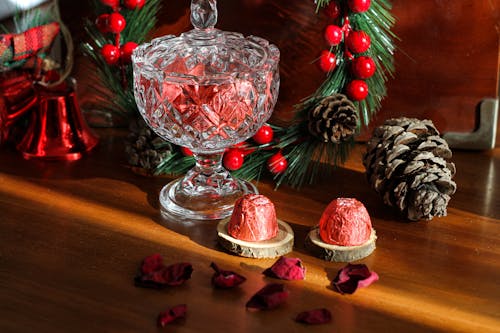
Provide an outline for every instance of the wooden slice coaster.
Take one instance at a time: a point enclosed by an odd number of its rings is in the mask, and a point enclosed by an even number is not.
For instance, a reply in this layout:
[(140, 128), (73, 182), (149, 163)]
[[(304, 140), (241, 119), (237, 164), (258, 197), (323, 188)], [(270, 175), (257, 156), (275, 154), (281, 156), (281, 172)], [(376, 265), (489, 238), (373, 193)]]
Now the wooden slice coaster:
[(366, 243), (358, 246), (341, 246), (329, 244), (322, 241), (319, 234), (319, 228), (315, 226), (309, 233), (306, 238), (305, 243), (306, 248), (311, 251), (314, 255), (327, 261), (340, 262), (349, 262), (358, 260), (367, 257), (373, 252), (376, 247), (375, 242), (377, 237), (375, 230), (372, 230), (370, 238)]
[(218, 238), (219, 243), (226, 249), (231, 252), (243, 257), (256, 258), (273, 258), (282, 256), (292, 251), (294, 240), (294, 233), (290, 226), (286, 223), (278, 219), (278, 226), (279, 228), (277, 236), (272, 239), (266, 241), (252, 242), (240, 240), (232, 237), (227, 233), (227, 225), (230, 219), (228, 218), (221, 221), (217, 226)]

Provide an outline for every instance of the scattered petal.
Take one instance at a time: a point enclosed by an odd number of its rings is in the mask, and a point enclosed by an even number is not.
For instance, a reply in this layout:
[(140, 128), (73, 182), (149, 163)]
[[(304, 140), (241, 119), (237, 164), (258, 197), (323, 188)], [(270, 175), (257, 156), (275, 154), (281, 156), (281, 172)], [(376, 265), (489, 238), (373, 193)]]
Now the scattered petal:
[(285, 302), (288, 297), (289, 292), (285, 290), (283, 284), (277, 284), (273, 283), (267, 285), (260, 290), (246, 303), (246, 307), (250, 309), (267, 310), (276, 308), (280, 305)]
[(163, 273), (163, 277), (166, 282), (167, 286), (177, 286), (182, 284), (186, 281), (191, 278), (191, 275), (193, 271), (193, 266), (189, 263), (179, 263), (168, 266), (164, 269)]
[(141, 266), (140, 273), (134, 280), (136, 286), (141, 287), (159, 289), (164, 288), (167, 286), (177, 286), (183, 284), (186, 280), (190, 279), (193, 269), (191, 264), (187, 263), (179, 263), (168, 266), (164, 265), (161, 255), (158, 254), (154, 254), (145, 258)]
[(297, 315), (295, 319), (295, 321), (307, 324), (315, 325), (318, 324), (324, 324), (332, 321), (332, 315), (331, 313), (328, 309), (324, 308), (320, 308), (302, 312)]
[(141, 273), (144, 275), (150, 274), (158, 270), (164, 266), (162, 257), (160, 254), (156, 253), (145, 258), (143, 260), (141, 268)]
[(285, 280), (301, 280), (305, 279), (305, 274), (306, 268), (302, 265), (302, 261), (298, 258), (292, 258), (280, 257), (270, 268), (266, 269), (263, 273), (267, 276)]
[(352, 294), (359, 288), (368, 286), (374, 282), (379, 278), (377, 273), (369, 270), (367, 266), (363, 264), (349, 264), (337, 272), (337, 275), (332, 282), (332, 288), (336, 291), (342, 294)]
[(187, 309), (187, 305), (185, 304), (181, 304), (171, 308), (164, 312), (161, 312), (158, 317), (158, 325), (162, 327), (164, 327), (168, 324), (178, 319), (183, 318), (186, 316)]
[(222, 289), (229, 289), (237, 286), (241, 284), (246, 281), (246, 278), (234, 272), (225, 270), (221, 270), (216, 264), (212, 262), (210, 266), (214, 269), (215, 273), (212, 277), (212, 285), (217, 288)]

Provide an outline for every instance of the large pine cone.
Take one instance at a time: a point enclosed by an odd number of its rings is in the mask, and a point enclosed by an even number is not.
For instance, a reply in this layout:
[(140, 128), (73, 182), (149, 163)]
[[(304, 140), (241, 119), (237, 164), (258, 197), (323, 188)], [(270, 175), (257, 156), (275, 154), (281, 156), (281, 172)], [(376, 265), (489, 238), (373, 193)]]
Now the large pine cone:
[(308, 127), (311, 134), (324, 142), (338, 143), (346, 140), (353, 136), (356, 130), (358, 121), (358, 114), (355, 106), (344, 94), (334, 94), (323, 99), (319, 103), (309, 114), (309, 122)]
[(127, 138), (125, 148), (127, 155), (128, 161), (131, 166), (142, 168), (146, 173), (153, 174), (157, 166), (171, 153), (172, 149), (170, 144), (159, 137), (150, 129), (142, 118), (138, 118), (130, 123), (130, 132)]
[(445, 216), (447, 212), (447, 206), (451, 196), (456, 190), (456, 184), (452, 179), (455, 173), (455, 164), (445, 161), (453, 156), (446, 141), (440, 137), (438, 131), (430, 120), (422, 120), (405, 118), (389, 119), (381, 126), (375, 129), (373, 136), (368, 143), (366, 153), (363, 158), (363, 163), (366, 169), (368, 179), (372, 187), (382, 196), (385, 203), (396, 207), (411, 220), (431, 219), (435, 216)]

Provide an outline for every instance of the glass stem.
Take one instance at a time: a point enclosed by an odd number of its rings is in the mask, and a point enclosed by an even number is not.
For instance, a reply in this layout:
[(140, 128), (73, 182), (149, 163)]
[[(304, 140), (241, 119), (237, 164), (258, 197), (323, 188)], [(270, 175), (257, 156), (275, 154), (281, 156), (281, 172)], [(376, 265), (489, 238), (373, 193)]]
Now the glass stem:
[(223, 152), (218, 152), (214, 153), (207, 153), (209, 154), (201, 153), (193, 153), (196, 162), (195, 167), (196, 171), (207, 176), (211, 175), (215, 172), (222, 170), (222, 162)]

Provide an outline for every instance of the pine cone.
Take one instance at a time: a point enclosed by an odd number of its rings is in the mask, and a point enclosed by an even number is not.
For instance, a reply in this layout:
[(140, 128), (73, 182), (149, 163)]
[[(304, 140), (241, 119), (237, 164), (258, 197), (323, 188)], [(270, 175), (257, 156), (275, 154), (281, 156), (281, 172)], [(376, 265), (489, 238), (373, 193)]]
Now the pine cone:
[(309, 122), (308, 127), (311, 134), (324, 142), (338, 143), (346, 140), (353, 136), (356, 130), (358, 121), (358, 114), (355, 106), (344, 94), (335, 94), (325, 98), (320, 101), (313, 111), (309, 113)]
[(455, 173), (455, 164), (445, 161), (453, 156), (446, 141), (440, 137), (438, 131), (430, 120), (423, 120), (404, 118), (387, 120), (383, 125), (376, 128), (372, 137), (367, 145), (367, 151), (363, 158), (363, 163), (366, 169), (368, 179), (371, 185), (383, 198), (385, 204), (396, 207), (411, 220), (416, 221), (422, 219), (430, 220), (435, 216), (445, 216), (447, 207), (450, 197), (456, 190), (456, 184), (452, 179)]
[(132, 166), (139, 167), (152, 174), (158, 165), (170, 154), (171, 154), (172, 148), (170, 144), (159, 137), (148, 127), (142, 118), (138, 118), (134, 121), (131, 121), (130, 128), (130, 132), (127, 138), (125, 148), (127, 155), (129, 164)]

